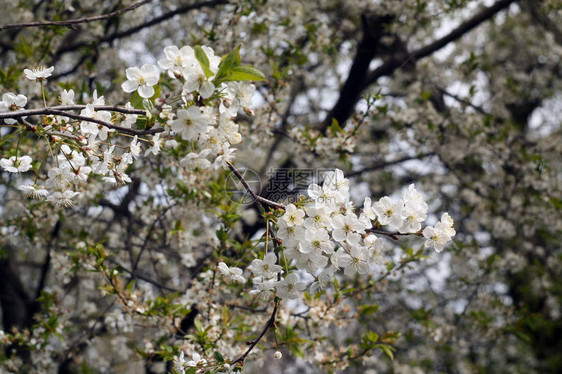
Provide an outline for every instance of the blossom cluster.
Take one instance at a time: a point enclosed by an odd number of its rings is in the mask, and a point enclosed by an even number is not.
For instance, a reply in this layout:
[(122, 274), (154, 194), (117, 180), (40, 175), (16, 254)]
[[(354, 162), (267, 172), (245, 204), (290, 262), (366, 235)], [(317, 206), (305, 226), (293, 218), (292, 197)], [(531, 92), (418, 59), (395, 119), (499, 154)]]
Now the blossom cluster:
[[(137, 92), (140, 98), (151, 102), (142, 104), (146, 111), (147, 120), (152, 117), (151, 110), (156, 109), (159, 115), (153, 127), (161, 132), (143, 137), (129, 135), (132, 139), (125, 144), (119, 144), (110, 141), (110, 133), (135, 134), (134, 126), (143, 110), (135, 111), (131, 103), (126, 103), (124, 114), (117, 114), (100, 107), (106, 105), (105, 98), (94, 91), (92, 101), (83, 106), (78, 120), (72, 116), (58, 115), (46, 116), (40, 128), (34, 131), (52, 143), (53, 165), (48, 168), (46, 178), (35, 178), (35, 182), (23, 184), (18, 187), (26, 196), (38, 199), (45, 198), (60, 206), (70, 206), (74, 204), (74, 198), (80, 194), (80, 185), (96, 174), (102, 181), (112, 184), (123, 184), (131, 181), (126, 169), (141, 155), (143, 142), (151, 144), (145, 151), (145, 156), (158, 154), (165, 138), (171, 139), (171, 145), (178, 144), (174, 139), (191, 142), (191, 151), (178, 163), (187, 170), (218, 169), (233, 159), (235, 150), (230, 146), (240, 142), (242, 137), (234, 120), (240, 108), (250, 112), (251, 101), (255, 88), (248, 80), (261, 79), (261, 73), (250, 67), (239, 66), (237, 51), (229, 66), (221, 64), (221, 58), (209, 47), (169, 46), (164, 49), (165, 57), (158, 61), (158, 65), (166, 71), (178, 90), (175, 95), (156, 98), (154, 87), (161, 79), (158, 67), (146, 63), (141, 68), (131, 67), (126, 69), (127, 80), (121, 86), (126, 93)], [(31, 170), (34, 164), (30, 155), (17, 155), (0, 159), (0, 165), (6, 172), (21, 173)], [(27, 103), (27, 97), (8, 92), (4, 94), (0, 103), (0, 113), (21, 111)], [(25, 69), (26, 78), (43, 83), (53, 72), (52, 68)], [(75, 105), (75, 92), (71, 89), (60, 92), (61, 105)], [(17, 124), (16, 118), (5, 118), (6, 124)], [(37, 179), (45, 179), (45, 183), (38, 184)], [(35, 164), (44, 165), (44, 160)], [(236, 76), (236, 68), (241, 72)]]
[[(441, 221), (434, 226), (429, 226), (422, 230), (422, 223), (427, 217), (428, 205), (412, 183), (399, 201), (394, 201), (386, 195), (373, 204), (371, 197), (366, 197), (359, 213), (350, 198), (348, 181), (341, 170), (337, 169), (326, 174), (323, 186), (313, 183), (308, 188), (308, 197), (296, 205), (291, 203), (285, 207), (285, 212), (277, 221), (277, 237), (282, 240), (284, 249), (282, 253), (286, 258), (288, 263), (294, 263), (297, 269), (302, 270), (314, 276), (315, 280), (311, 287), (312, 292), (327, 288), (337, 270), (342, 270), (346, 276), (369, 273), (372, 264), (381, 264), (381, 252), (386, 242), (372, 233), (382, 226), (386, 226), (398, 232), (387, 234), (396, 235), (414, 234), (426, 237), (425, 247), (433, 247), (439, 253), (455, 234), (452, 218), (446, 213), (442, 214)], [(296, 272), (285, 274), (279, 263), (278, 255), (272, 252), (264, 254), (263, 259), (254, 259), (248, 268), (254, 276), (252, 282), (255, 288), (249, 293), (257, 295), (260, 299), (267, 300), (274, 295), (283, 298), (298, 298), (307, 285), (300, 280)], [(236, 267), (229, 267), (221, 261), (218, 268), (227, 283), (236, 282), (245, 283), (246, 279), (242, 276), (243, 270)]]
[[(362, 210), (358, 215), (349, 195), (349, 182), (340, 169), (326, 174), (323, 185), (311, 184), (308, 189), (308, 199), (298, 206), (293, 204), (287, 205), (284, 215), (279, 218), (277, 235), (282, 241), (285, 248), (283, 252), (289, 262), (293, 261), (296, 267), (313, 275), (316, 280), (312, 286), (312, 291), (326, 288), (337, 270), (343, 269), (345, 275), (349, 276), (368, 273), (371, 265), (379, 261), (383, 241), (373, 233), (373, 229), (382, 225), (398, 231), (398, 234), (420, 234), (421, 224), (426, 218), (428, 206), (414, 186), (410, 185), (400, 201), (395, 201), (386, 196), (373, 204), (369, 197), (365, 198)], [(443, 250), (444, 245), (454, 236), (453, 221), (445, 212), (442, 222), (433, 227), (429, 227), (424, 230), (424, 234), (428, 239), (425, 246), (434, 246), (437, 251)]]
[[(191, 360), (186, 361), (184, 352), (182, 351), (179, 356), (174, 356), (173, 363), (173, 367), (174, 373), (181, 374), (186, 374), (186, 369), (193, 368), (202, 368), (208, 366), (218, 366), (216, 365), (209, 365), (207, 360), (201, 357), (198, 353), (194, 353)], [(240, 370), (236, 369), (235, 367), (231, 367), (228, 363), (223, 363), (216, 371), (212, 371), (217, 374), (240, 374)]]
[(226, 167), (225, 162), (233, 160), (235, 150), (230, 145), (241, 143), (242, 138), (239, 128), (234, 119), (240, 109), (248, 111), (252, 103), (252, 97), (255, 91), (255, 86), (247, 82), (232, 81), (220, 82), (216, 79), (221, 66), (221, 58), (215, 54), (212, 48), (205, 46), (199, 47), (199, 57), (196, 56), (196, 49), (189, 46), (169, 46), (164, 49), (165, 57), (158, 61), (158, 65), (167, 72), (171, 80), (181, 82), (183, 104), (176, 114), (166, 124), (169, 130), (178, 135), (184, 140), (191, 141), (197, 145), (198, 150), (188, 154), (180, 161), (180, 165), (190, 170)]

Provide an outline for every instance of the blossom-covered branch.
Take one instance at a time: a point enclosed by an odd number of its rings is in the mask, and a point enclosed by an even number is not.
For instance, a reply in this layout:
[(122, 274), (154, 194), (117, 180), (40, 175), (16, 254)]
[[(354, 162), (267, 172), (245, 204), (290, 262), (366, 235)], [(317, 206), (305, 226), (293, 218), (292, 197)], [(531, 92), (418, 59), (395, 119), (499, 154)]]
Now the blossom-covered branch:
[[(45, 108), (22, 110), (12, 112), (0, 113), (0, 119), (13, 119), (35, 115), (58, 115), (82, 121), (86, 121), (99, 124), (122, 133), (133, 135), (149, 135), (162, 132), (164, 129), (160, 128), (145, 130), (136, 130), (115, 125), (110, 122), (86, 116), (69, 113), (70, 110), (79, 110), (87, 107), (84, 105), (73, 105), (71, 106), (57, 106)], [(101, 106), (93, 106), (93, 109), (97, 111), (112, 111), (130, 114), (146, 114), (146, 110), (130, 109), (112, 106), (103, 105)]]

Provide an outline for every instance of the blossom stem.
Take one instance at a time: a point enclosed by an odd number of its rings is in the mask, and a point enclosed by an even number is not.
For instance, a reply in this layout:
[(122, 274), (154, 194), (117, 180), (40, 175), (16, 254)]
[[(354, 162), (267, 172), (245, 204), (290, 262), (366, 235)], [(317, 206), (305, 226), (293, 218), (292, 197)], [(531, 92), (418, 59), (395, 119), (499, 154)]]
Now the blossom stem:
[(45, 95), (45, 91), (43, 85), (43, 80), (40, 81), (42, 96), (45, 109), (46, 108), (47, 108), (46, 100)]

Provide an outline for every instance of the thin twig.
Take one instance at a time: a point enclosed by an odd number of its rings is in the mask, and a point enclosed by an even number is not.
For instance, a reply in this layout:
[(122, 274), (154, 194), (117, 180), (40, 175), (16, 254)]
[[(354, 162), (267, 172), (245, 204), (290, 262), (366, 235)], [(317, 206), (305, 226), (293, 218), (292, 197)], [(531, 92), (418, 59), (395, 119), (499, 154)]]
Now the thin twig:
[(406, 156), (395, 160), (382, 162), (368, 166), (364, 168), (354, 172), (348, 173), (346, 177), (349, 178), (356, 177), (364, 173), (382, 169), (386, 167), (398, 164), (404, 162), (412, 160), (416, 160), (435, 155), (435, 152), (428, 152), (417, 155), (411, 156)]
[[(228, 0), (213, 0), (209, 1), (205, 1), (180, 7), (139, 25), (135, 26), (123, 31), (119, 31), (107, 36), (101, 38), (96, 41), (99, 44), (107, 42), (109, 43), (115, 40), (130, 36), (135, 34), (141, 30), (158, 24), (179, 14), (185, 13), (189, 11), (202, 8), (228, 4)], [(68, 45), (61, 48), (55, 53), (59, 55), (66, 52), (74, 51), (78, 48), (88, 46), (92, 43), (88, 42), (82, 41), (80, 42)]]
[(143, 0), (130, 6), (107, 14), (83, 18), (63, 21), (53, 21), (37, 22), (21, 23), (4, 25), (0, 25), (0, 31), (11, 29), (18, 29), (30, 27), (53, 26), (69, 26), (77, 24), (94, 22), (114, 17), (130, 11), (135, 9), (154, 0)]
[(423, 236), (422, 232), (410, 233), (391, 232), (383, 231), (385, 230), (373, 229), (369, 229), (365, 231), (387, 236), (395, 240), (399, 240), (399, 236), (408, 236), (410, 235)]
[(276, 315), (278, 308), (278, 302), (276, 302), (273, 310), (271, 315), (259, 336), (251, 342), (250, 347), (239, 357), (230, 364), (234, 365), (238, 363), (243, 363), (246, 356), (250, 353), (263, 337), (271, 327), (275, 326), (275, 321)]

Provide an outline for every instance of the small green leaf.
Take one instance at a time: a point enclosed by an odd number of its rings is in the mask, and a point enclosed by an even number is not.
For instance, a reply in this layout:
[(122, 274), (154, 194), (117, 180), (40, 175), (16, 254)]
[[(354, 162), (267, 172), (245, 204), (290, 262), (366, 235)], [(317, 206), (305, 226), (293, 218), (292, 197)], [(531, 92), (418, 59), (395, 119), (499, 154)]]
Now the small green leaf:
[(138, 91), (135, 91), (131, 97), (129, 101), (132, 107), (136, 109), (144, 109), (143, 104), (143, 99), (138, 93)]
[(369, 331), (367, 336), (369, 341), (373, 342), (377, 342), (379, 337), (375, 332), (371, 331)]
[(219, 71), (224, 69), (226, 71), (233, 67), (236, 67), (240, 65), (241, 61), (240, 55), (239, 53), (241, 46), (242, 45), (239, 45), (227, 55), (222, 58), (220, 63), (219, 66)]
[(264, 81), (265, 77), (263, 73), (251, 66), (241, 66), (233, 67), (230, 71), (225, 81)]
[(380, 344), (375, 346), (375, 347), (379, 349), (383, 352), (392, 360), (394, 360), (394, 358), (393, 351), (396, 350), (392, 347), (387, 345)]
[(217, 361), (217, 363), (222, 364), (224, 363), (224, 359), (222, 355), (219, 352), (215, 351), (214, 354), (214, 356)]
[(372, 314), (377, 312), (380, 306), (378, 305), (361, 305), (359, 309), (359, 313), (362, 315), (367, 315)]
[(207, 78), (208, 78), (214, 75), (214, 74), (210, 69), (210, 65), (209, 60), (206, 54), (202, 48), (201, 46), (195, 46), (194, 50), (196, 59), (197, 59), (201, 66)]
[(241, 61), (239, 53), (240, 45), (237, 47), (227, 55), (223, 57), (219, 65), (219, 69), (215, 77), (214, 81), (215, 85), (217, 85), (226, 80), (232, 68), (240, 66)]
[(217, 230), (216, 231), (217, 238), (218, 238), (220, 242), (224, 242), (228, 239), (228, 235), (224, 229), (222, 227)]
[(343, 132), (343, 130), (340, 125), (337, 119), (336, 118), (332, 118), (332, 122), (329, 128), (331, 128), (330, 129), (334, 135), (339, 133), (342, 132)]

